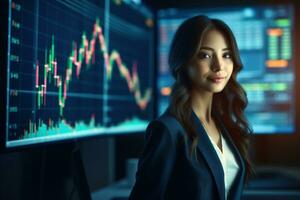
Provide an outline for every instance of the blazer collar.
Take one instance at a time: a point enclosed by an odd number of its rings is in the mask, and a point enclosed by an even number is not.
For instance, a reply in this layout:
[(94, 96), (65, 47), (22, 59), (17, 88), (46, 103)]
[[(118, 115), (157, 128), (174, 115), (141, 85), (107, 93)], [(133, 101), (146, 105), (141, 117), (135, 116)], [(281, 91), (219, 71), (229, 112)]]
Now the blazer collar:
[[(192, 118), (196, 127), (197, 131), (200, 135), (197, 147), (207, 162), (208, 165), (212, 173), (217, 186), (218, 191), (220, 196), (220, 199), (225, 199), (225, 194), (224, 173), (223, 168), (219, 158), (218, 157), (212, 144), (211, 143), (209, 138), (204, 128), (201, 123), (196, 114), (192, 111)], [(244, 172), (244, 163), (242, 162), (242, 158), (234, 144), (227, 131), (225, 127), (222, 123), (220, 119), (217, 117), (216, 118), (221, 126), (221, 130), (230, 147), (238, 161), (239, 165), (240, 166), (242, 170), (239, 170), (238, 177), (235, 181), (232, 187), (240, 187), (234, 190), (238, 189), (238, 191), (242, 190), (242, 184), (244, 177), (243, 178)]]
[(215, 118), (220, 126), (221, 132), (222, 130), (223, 135), (227, 142), (237, 161), (240, 168), (239, 173), (238, 171), (237, 177), (234, 182), (233, 181), (232, 187), (236, 193), (231, 193), (233, 192), (229, 191), (229, 199), (239, 199), (243, 190), (245, 174), (245, 162), (243, 158), (235, 144), (229, 133), (224, 125), (221, 120), (219, 115), (215, 115)]

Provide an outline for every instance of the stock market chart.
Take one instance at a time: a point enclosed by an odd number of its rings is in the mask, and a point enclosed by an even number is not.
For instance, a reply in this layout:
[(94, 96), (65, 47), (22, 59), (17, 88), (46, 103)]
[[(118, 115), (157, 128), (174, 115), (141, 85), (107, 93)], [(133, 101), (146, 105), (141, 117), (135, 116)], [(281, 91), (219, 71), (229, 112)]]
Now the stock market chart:
[(141, 3), (132, 1), (108, 0), (99, 1), (59, 0), (36, 0), (29, 2), (15, 0), (9, 1), (8, 34), (7, 98), (6, 145), (10, 147), (96, 135), (142, 131), (153, 116), (152, 94), (153, 74), (153, 17), (149, 9)]

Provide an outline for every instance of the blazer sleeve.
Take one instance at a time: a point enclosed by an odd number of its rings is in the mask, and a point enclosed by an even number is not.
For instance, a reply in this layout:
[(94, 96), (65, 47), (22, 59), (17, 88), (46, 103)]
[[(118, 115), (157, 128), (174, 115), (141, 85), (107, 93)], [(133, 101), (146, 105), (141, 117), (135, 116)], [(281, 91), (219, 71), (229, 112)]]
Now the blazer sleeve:
[(170, 178), (174, 164), (176, 155), (176, 151), (175, 138), (164, 124), (160, 121), (155, 120), (151, 122), (148, 126), (146, 130), (145, 139), (145, 144), (143, 152), (139, 160), (138, 165), (138, 169), (136, 173), (136, 179), (135, 184), (132, 190), (130, 195), (129, 200), (160, 200), (164, 199), (164, 195), (168, 181), (170, 180)]

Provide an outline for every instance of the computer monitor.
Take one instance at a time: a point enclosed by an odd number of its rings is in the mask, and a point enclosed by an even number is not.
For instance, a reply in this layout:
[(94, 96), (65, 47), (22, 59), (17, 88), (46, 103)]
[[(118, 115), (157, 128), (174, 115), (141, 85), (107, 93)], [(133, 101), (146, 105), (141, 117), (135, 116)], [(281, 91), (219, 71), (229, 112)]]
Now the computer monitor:
[(180, 24), (186, 19), (195, 15), (202, 14), (223, 20), (232, 30), (236, 38), (244, 68), (238, 76), (238, 80), (246, 91), (249, 102), (248, 106), (246, 110), (246, 115), (255, 134), (265, 134), (293, 133), (295, 129), (295, 100), (294, 89), (295, 69), (293, 51), (294, 14), (292, 5), (265, 5), (263, 6), (243, 6), (222, 8), (206, 9), (197, 8), (189, 9), (165, 9), (158, 11), (158, 38), (159, 42), (157, 50), (158, 64), (158, 81), (157, 85), (158, 95), (158, 113), (162, 113), (165, 109), (169, 102), (169, 97), (174, 80), (171, 76), (168, 64), (168, 56), (170, 44), (175, 32)]
[(154, 26), (153, 15), (150, 9), (140, 1), (105, 0), (101, 1), (91, 0), (82, 1), (78, 0), (39, 0), (27, 2), (19, 0), (8, 1), (8, 18), (6, 84), (1, 86), (6, 96), (6, 122), (5, 130), (2, 130), (6, 148), (10, 148), (91, 136), (117, 134), (136, 132), (143, 132), (149, 120), (153, 118), (153, 102), (152, 95), (154, 52)]

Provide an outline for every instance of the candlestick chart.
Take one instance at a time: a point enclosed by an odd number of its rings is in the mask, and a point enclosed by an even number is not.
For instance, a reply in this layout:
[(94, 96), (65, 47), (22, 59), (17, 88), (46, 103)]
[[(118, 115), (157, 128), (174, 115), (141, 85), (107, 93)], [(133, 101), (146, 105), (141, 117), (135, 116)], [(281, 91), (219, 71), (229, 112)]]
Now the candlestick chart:
[(8, 38), (9, 46), (8, 50), (7, 93), (7, 146), (17, 146), (106, 134), (123, 133), (143, 131), (153, 115), (152, 91), (153, 57), (153, 29), (152, 14), (144, 5), (120, 1), (104, 1), (34, 0), (31, 4), (20, 1), (9, 1)]

